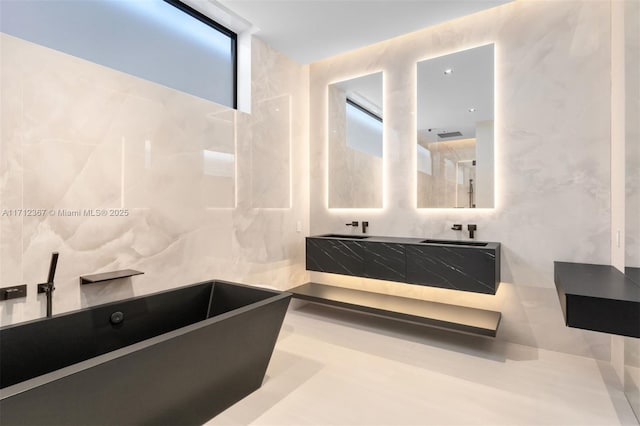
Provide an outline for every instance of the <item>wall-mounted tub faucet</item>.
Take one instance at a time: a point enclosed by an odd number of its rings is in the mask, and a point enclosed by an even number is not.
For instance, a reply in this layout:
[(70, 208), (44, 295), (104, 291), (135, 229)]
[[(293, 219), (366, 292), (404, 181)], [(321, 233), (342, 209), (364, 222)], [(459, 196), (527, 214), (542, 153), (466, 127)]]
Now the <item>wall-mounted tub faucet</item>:
[(46, 313), (47, 318), (52, 316), (52, 296), (55, 289), (54, 284), (54, 280), (57, 264), (59, 253), (54, 251), (52, 254), (49, 270), (48, 278), (46, 283), (38, 284), (37, 288), (39, 293), (45, 293), (47, 302)]
[(469, 233), (469, 237), (470, 239), (474, 239), (474, 234), (477, 229), (477, 225), (475, 224), (470, 224), (467, 226)]
[(352, 221), (351, 223), (347, 223), (346, 226), (351, 226), (356, 227), (360, 224), (359, 223), (358, 221)]
[(369, 225), (368, 221), (363, 221), (362, 224), (362, 232), (365, 233), (367, 232), (367, 229)]

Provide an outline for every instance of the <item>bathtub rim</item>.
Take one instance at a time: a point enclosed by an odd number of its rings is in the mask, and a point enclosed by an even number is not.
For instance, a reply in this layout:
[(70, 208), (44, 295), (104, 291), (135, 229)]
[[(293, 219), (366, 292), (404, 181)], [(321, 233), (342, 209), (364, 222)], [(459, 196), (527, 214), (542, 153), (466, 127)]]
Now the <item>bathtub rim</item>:
[(176, 337), (201, 329), (214, 323), (222, 321), (274, 302), (292, 297), (291, 293), (283, 291), (222, 280), (213, 279), (129, 298), (57, 314), (50, 318), (45, 317), (0, 327), (0, 331), (6, 329), (41, 321), (45, 321), (70, 315), (89, 310), (118, 304), (124, 302), (176, 291), (205, 284), (210, 284), (214, 286), (218, 283), (247, 288), (251, 290), (263, 291), (273, 295), (264, 299), (197, 322), (144, 340), (115, 350), (27, 380), (7, 387), (0, 390), (0, 401), (49, 383), (80, 372), (96, 366), (128, 355), (132, 353), (161, 343)]

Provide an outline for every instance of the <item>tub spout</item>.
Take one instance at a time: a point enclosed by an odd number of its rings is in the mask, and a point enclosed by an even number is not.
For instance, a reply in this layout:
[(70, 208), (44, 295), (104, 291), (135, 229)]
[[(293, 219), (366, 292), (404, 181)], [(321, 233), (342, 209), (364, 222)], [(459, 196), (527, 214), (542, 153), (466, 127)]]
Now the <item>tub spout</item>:
[(38, 293), (45, 293), (47, 302), (46, 311), (46, 316), (51, 318), (52, 314), (52, 296), (55, 289), (54, 284), (54, 280), (57, 264), (59, 253), (54, 251), (52, 254), (49, 270), (48, 278), (46, 283), (38, 284)]

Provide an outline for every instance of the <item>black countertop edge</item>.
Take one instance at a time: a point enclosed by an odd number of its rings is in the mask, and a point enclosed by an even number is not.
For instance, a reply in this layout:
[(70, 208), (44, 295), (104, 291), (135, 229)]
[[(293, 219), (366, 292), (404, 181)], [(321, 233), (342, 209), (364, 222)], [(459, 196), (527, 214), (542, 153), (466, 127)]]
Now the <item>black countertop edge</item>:
[[(500, 247), (501, 243), (497, 242), (493, 242), (473, 240), (444, 239), (438, 238), (420, 237), (422, 238), (411, 237), (371, 236), (364, 234), (354, 234), (353, 236), (346, 234), (340, 237), (328, 237), (323, 234), (307, 236), (306, 238), (314, 238), (332, 240), (344, 240), (364, 242), (391, 243), (417, 245), (425, 246), (442, 245), (449, 247), (471, 248), (480, 249), (496, 249)], [(486, 243), (486, 246), (479, 246), (465, 245), (466, 242), (473, 243)], [(447, 244), (446, 241), (455, 241), (463, 244)], [(427, 239), (437, 241), (439, 242), (425, 243), (423, 241)]]
[(590, 264), (555, 261), (554, 266), (555, 283), (565, 294), (569, 295), (638, 303), (640, 303), (640, 286), (616, 268), (610, 265)]
[(635, 283), (640, 286), (640, 267), (625, 267), (625, 276), (629, 279), (630, 279)]

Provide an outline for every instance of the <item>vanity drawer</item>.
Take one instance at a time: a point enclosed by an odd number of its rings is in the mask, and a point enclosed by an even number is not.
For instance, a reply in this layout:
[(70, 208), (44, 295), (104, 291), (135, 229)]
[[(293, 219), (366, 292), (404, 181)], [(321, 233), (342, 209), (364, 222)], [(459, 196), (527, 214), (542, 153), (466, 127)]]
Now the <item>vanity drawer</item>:
[(405, 282), (406, 278), (406, 269), (405, 248), (404, 244), (373, 242), (364, 242), (364, 276), (368, 278), (372, 278), (392, 281)]
[(356, 276), (364, 276), (364, 244), (358, 241), (335, 239), (306, 238), (306, 269), (314, 271)]
[(448, 247), (424, 245), (406, 245), (407, 283), (489, 294), (495, 294), (499, 283), (499, 260), (495, 250), (461, 247)]

